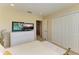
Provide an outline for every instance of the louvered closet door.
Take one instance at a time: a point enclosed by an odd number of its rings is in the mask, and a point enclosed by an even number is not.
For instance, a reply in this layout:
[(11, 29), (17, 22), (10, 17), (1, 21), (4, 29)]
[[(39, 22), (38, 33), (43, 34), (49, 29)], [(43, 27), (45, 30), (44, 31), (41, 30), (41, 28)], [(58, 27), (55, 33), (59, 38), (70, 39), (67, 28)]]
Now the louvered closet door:
[(52, 41), (58, 43), (58, 44), (63, 46), (64, 47), (69, 48), (70, 47), (73, 51), (78, 52), (79, 52), (79, 13), (75, 13), (67, 15), (61, 17), (55, 18), (53, 22), (51, 23), (53, 23), (52, 27), (53, 31), (52, 29), (53, 32), (52, 33), (53, 35), (51, 36), (55, 38), (52, 38)]

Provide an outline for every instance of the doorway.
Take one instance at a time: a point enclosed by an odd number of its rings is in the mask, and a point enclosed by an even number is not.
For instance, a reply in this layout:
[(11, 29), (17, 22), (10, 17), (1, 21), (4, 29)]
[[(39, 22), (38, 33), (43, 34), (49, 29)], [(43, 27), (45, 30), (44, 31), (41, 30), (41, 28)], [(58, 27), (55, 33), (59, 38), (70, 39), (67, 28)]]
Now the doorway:
[(36, 24), (36, 30), (37, 40), (42, 40), (42, 21), (38, 21), (37, 19)]

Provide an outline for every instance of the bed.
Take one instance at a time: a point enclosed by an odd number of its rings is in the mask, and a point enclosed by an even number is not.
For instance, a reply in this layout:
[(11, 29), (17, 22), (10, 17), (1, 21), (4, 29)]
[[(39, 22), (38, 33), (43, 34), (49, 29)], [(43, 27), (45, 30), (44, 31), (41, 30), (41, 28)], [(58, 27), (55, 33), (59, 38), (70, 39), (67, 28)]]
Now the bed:
[(5, 51), (9, 51), (9, 52), (13, 54), (11, 55), (63, 55), (65, 51), (65, 50), (47, 41), (36, 41), (38, 40), (27, 43), (15, 46), (10, 48), (4, 49), (3, 53)]

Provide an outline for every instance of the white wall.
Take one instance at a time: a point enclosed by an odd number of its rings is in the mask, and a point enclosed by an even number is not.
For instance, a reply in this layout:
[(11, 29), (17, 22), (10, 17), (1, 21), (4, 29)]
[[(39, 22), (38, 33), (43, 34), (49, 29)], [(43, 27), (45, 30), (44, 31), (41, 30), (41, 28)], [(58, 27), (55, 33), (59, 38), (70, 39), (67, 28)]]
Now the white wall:
[(34, 20), (26, 20), (28, 21), (23, 21), (21, 22), (29, 23), (33, 23), (34, 25), (34, 29), (31, 31), (27, 31), (15, 32), (11, 32), (11, 46), (13, 46), (25, 43), (35, 40), (36, 40), (36, 20), (32, 21)]
[(48, 37), (48, 25), (47, 27), (48, 23), (48, 20), (47, 19), (43, 19), (42, 24), (42, 33), (43, 39), (46, 39), (47, 41)]
[(69, 48), (69, 47), (74, 51), (78, 53), (79, 53), (79, 13), (74, 13), (66, 15), (56, 18), (52, 19), (53, 20), (52, 23), (52, 41), (64, 47)]
[[(40, 16), (32, 15), (32, 14), (29, 14), (19, 10), (17, 10), (17, 8), (16, 7), (11, 7), (11, 6), (0, 6), (0, 30), (4, 30), (5, 29), (6, 31), (9, 31), (11, 33), (11, 42), (10, 43), (13, 45), (13, 44), (16, 45), (16, 42), (18, 45), (19, 43), (23, 43), (24, 41), (28, 41), (29, 40), (30, 41), (30, 40), (33, 40), (36, 39), (36, 20), (42, 20), (42, 18)], [(29, 33), (27, 32), (27, 33), (26, 32), (25, 33), (24, 32), (12, 33), (12, 21), (17, 21), (17, 22), (33, 23), (34, 24), (34, 30), (31, 32), (30, 30)], [(16, 39), (15, 36), (17, 36)], [(19, 38), (22, 38), (22, 39), (19, 39)], [(29, 36), (29, 39), (28, 39)], [(25, 40), (26, 37), (26, 40)], [(21, 35), (23, 35), (21, 36)], [(24, 33), (24, 34), (23, 33)], [(27, 33), (28, 33), (28, 34)], [(24, 35), (25, 34), (25, 35)]]
[(35, 40), (34, 37), (34, 30), (30, 31), (26, 31), (22, 32), (15, 32), (11, 33), (11, 46), (13, 46), (25, 43)]

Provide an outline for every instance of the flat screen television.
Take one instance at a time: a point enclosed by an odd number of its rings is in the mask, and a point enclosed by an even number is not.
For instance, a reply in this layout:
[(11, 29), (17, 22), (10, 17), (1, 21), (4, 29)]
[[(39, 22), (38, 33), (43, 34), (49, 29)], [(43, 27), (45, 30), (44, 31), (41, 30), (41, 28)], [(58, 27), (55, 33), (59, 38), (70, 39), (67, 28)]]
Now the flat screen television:
[(23, 31), (29, 31), (33, 30), (34, 26), (32, 23), (24, 23), (23, 26)]
[(19, 22), (12, 22), (12, 32), (25, 31), (30, 31), (34, 29), (34, 24), (33, 23), (29, 23)]

